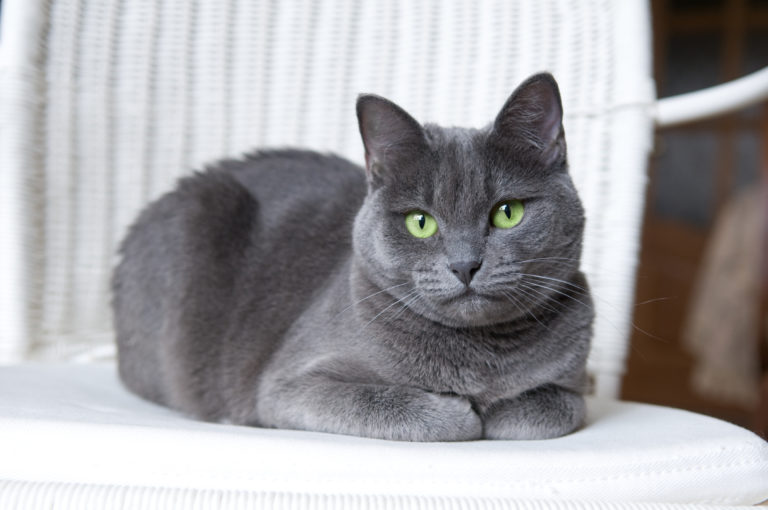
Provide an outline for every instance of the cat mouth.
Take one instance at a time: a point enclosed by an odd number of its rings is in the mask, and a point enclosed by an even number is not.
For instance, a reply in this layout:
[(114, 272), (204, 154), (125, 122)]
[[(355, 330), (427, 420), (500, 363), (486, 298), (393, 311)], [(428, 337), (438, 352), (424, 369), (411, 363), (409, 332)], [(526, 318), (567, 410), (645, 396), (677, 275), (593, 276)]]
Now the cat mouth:
[(477, 296), (479, 296), (479, 294), (474, 288), (470, 287), (464, 287), (463, 289), (457, 290), (453, 292), (447, 293), (438, 300), (445, 303), (450, 303), (460, 301)]
[(502, 296), (494, 295), (483, 293), (472, 287), (467, 287), (460, 291), (453, 293), (441, 300), (444, 305), (478, 307), (491, 302), (500, 302), (506, 299)]
[(466, 288), (461, 291), (434, 301), (431, 307), (431, 311), (440, 322), (456, 327), (480, 326), (498, 322), (496, 310), (503, 305), (504, 298), (493, 295), (487, 295), (472, 288)]
[(520, 314), (521, 307), (526, 306), (515, 296), (509, 297), (515, 292), (508, 283), (504, 286), (484, 284), (480, 285), (460, 286), (456, 285), (452, 288), (442, 288), (440, 292), (421, 292), (421, 299), (417, 299), (415, 303), (414, 312), (436, 322), (452, 327), (479, 327), (506, 322)]

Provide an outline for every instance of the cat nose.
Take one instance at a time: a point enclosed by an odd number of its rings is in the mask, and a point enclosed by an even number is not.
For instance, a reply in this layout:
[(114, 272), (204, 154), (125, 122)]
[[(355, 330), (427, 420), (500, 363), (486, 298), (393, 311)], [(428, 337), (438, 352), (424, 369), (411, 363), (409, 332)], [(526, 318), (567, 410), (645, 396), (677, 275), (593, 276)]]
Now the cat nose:
[(468, 287), (473, 277), (480, 267), (481, 265), (481, 261), (470, 260), (472, 261), (465, 261), (450, 263), (449, 268), (458, 279)]

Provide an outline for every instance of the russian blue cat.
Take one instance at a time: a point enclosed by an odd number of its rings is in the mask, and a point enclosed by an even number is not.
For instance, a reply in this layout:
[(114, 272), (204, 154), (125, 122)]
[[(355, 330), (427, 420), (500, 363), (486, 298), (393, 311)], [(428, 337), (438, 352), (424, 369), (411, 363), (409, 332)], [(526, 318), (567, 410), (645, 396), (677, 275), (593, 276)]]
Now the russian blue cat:
[(480, 130), (421, 125), (396, 104), (375, 95), (360, 95), (356, 107), (365, 154), (365, 170), (336, 156), (296, 150), (260, 151), (237, 161), (229, 160), (180, 181), (177, 187), (145, 209), (124, 240), (113, 284), (120, 375), (125, 385), (140, 396), (205, 420), (413, 441), (553, 438), (573, 431), (583, 424), (585, 373), (593, 313), (586, 281), (579, 268), (585, 214), (568, 173), (559, 90), (550, 74), (538, 74), (519, 85), (490, 125)]

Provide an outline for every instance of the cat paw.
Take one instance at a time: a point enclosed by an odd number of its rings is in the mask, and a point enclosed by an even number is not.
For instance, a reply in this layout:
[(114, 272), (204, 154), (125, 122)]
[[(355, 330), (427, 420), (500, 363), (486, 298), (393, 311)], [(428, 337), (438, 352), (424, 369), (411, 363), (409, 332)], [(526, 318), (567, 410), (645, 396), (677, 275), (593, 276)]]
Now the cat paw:
[(459, 441), (481, 439), (483, 430), (482, 421), (467, 399), (456, 396), (435, 394), (411, 387), (347, 383), (316, 378), (311, 383), (295, 384), (286, 392), (273, 388), (262, 395), (257, 413), (252, 422), (263, 426), (345, 434), (373, 438), (406, 441)]
[(456, 396), (425, 393), (427, 403), (422, 410), (423, 422), (412, 430), (413, 440), (420, 441), (463, 441), (481, 439), (483, 432), (483, 425), (479, 416), (473, 409), (468, 399)]
[(513, 399), (501, 400), (491, 405), (483, 415), (483, 436), (488, 439), (507, 440), (528, 440), (549, 439), (563, 436), (574, 431), (583, 425), (586, 412), (583, 396), (553, 385), (546, 385), (526, 392)]
[(482, 421), (467, 399), (458, 396), (437, 394), (410, 387), (388, 387), (377, 393), (375, 405), (368, 407), (372, 412), (365, 421), (368, 425), (367, 430), (359, 435), (405, 441), (433, 442), (440, 441), (461, 441), (481, 439), (483, 430)]

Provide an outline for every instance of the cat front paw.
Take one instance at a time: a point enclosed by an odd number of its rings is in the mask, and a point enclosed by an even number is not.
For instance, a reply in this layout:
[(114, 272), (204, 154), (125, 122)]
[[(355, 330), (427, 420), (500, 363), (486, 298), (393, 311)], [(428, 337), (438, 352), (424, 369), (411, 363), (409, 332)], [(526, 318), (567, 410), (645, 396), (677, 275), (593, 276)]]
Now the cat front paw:
[(335, 381), (324, 378), (315, 378), (310, 380), (296, 382), (286, 387), (270, 388), (262, 394), (255, 416), (250, 422), (261, 426), (335, 433), (382, 439), (429, 442), (434, 441), (461, 441), (481, 439), (483, 430), (482, 421), (468, 400), (459, 396), (437, 394), (411, 387), (350, 383)]
[(365, 406), (370, 414), (361, 420), (365, 425), (359, 435), (405, 441), (430, 442), (478, 440), (482, 438), (483, 426), (480, 417), (473, 409), (468, 399), (452, 395), (437, 394), (410, 387), (398, 386), (394, 387), (383, 387), (375, 394), (374, 401)]
[(468, 399), (457, 396), (436, 394), (424, 392), (425, 397), (424, 402), (419, 404), (421, 417), (420, 423), (410, 431), (411, 440), (422, 441), (463, 441), (481, 439), (483, 434), (483, 425), (479, 416), (473, 409)]
[(545, 385), (525, 392), (514, 399), (500, 400), (492, 404), (483, 415), (483, 436), (488, 439), (511, 440), (532, 440), (556, 438), (573, 432), (583, 425), (586, 413), (585, 403), (582, 395), (554, 385)]

